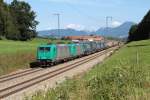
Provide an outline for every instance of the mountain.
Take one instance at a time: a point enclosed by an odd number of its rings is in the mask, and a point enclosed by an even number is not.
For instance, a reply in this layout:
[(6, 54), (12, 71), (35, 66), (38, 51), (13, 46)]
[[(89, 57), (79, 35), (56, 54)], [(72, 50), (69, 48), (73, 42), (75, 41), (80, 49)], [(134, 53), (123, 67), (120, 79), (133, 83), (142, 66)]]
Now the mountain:
[(80, 31), (73, 29), (60, 29), (60, 34), (59, 34), (57, 29), (53, 29), (51, 30), (40, 31), (38, 32), (39, 34), (37, 35), (42, 36), (52, 36), (57, 37), (70, 36), (83, 35), (87, 35), (90, 33), (86, 31)]
[(117, 27), (113, 28), (101, 28), (96, 31), (91, 32), (85, 31), (80, 31), (73, 29), (60, 29), (60, 34), (58, 34), (58, 30), (56, 29), (48, 30), (40, 31), (38, 32), (38, 36), (42, 36), (47, 37), (45, 36), (58, 37), (70, 36), (83, 35), (88, 35), (93, 34), (107, 36), (114, 37), (118, 37), (123, 38), (128, 36), (128, 34), (130, 27), (134, 24), (136, 23), (130, 22), (126, 22), (121, 25)]
[(136, 23), (130, 22), (126, 22), (121, 25), (117, 27), (113, 28), (102, 28), (98, 29), (95, 33), (99, 35), (109, 36), (114, 37), (118, 37), (123, 38), (128, 36), (128, 32), (129, 32), (131, 26), (135, 24)]

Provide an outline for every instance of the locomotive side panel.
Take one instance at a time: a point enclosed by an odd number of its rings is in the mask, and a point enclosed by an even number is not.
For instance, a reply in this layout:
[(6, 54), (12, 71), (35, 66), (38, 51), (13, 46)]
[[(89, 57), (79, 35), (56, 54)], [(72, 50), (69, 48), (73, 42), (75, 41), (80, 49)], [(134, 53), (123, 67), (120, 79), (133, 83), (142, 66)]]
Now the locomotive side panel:
[(57, 48), (57, 55), (56, 60), (61, 60), (66, 59), (72, 56), (70, 54), (69, 47), (66, 45), (58, 45)]

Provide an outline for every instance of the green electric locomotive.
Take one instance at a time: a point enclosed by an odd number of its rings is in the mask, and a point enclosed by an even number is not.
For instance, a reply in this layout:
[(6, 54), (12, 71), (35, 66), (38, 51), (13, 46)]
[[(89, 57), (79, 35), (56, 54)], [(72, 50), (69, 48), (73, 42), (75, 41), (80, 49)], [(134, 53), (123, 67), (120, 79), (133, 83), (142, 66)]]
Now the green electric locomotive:
[(82, 56), (84, 53), (83, 48), (81, 44), (61, 44), (55, 45), (57, 44), (54, 44), (50, 45), (42, 45), (38, 47), (37, 52), (37, 60), (39, 65), (42, 66), (49, 66), (60, 62), (65, 61), (78, 57)]

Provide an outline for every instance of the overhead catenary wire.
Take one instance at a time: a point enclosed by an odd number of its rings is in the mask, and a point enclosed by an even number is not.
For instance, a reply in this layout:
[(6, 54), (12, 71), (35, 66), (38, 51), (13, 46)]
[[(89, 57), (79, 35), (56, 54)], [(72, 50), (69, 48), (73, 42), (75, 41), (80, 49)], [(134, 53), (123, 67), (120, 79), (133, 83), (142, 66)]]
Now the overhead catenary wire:
[[(105, 19), (98, 19), (93, 16), (91, 16), (84, 11), (80, 9), (72, 4), (66, 4), (66, 6), (72, 9), (74, 10), (72, 11), (76, 11), (74, 12), (78, 13), (79, 16), (83, 16), (87, 19), (93, 22), (94, 22), (99, 23), (96, 25), (100, 26), (100, 24), (98, 24), (102, 21), (105, 21)], [(95, 24), (96, 23), (94, 23), (94, 24)]]

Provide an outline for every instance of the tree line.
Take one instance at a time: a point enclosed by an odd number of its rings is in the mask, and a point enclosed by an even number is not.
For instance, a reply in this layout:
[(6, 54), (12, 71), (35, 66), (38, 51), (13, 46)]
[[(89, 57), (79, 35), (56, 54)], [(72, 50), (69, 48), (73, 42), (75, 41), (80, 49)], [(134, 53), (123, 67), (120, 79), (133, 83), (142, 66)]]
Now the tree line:
[(36, 13), (32, 10), (30, 5), (27, 2), (23, 1), (14, 0), (9, 4), (6, 3), (2, 0), (0, 0), (0, 38), (4, 38), (12, 40), (19, 40), (24, 41), (29, 40), (37, 36), (36, 29), (36, 25), (37, 27), (38, 23), (35, 19), (36, 17)]
[(132, 26), (129, 32), (128, 42), (129, 41), (130, 42), (131, 41), (135, 41), (147, 39), (150, 39), (150, 9), (148, 12), (144, 17), (142, 21), (138, 24)]

